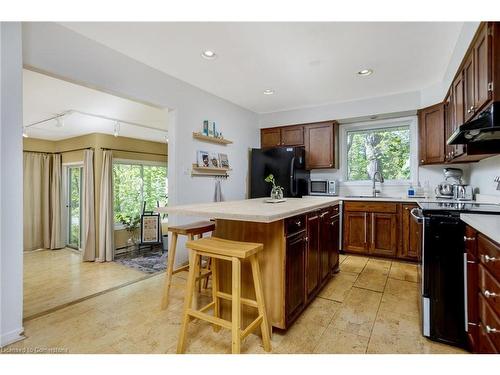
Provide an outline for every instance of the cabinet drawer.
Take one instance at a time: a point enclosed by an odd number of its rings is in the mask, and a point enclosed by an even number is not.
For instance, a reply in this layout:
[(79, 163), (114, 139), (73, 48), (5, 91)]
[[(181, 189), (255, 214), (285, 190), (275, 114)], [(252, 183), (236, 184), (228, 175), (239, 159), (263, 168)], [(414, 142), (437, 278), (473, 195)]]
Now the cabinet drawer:
[(304, 230), (306, 229), (306, 216), (304, 215), (300, 215), (286, 219), (285, 224), (286, 235), (289, 236)]
[(487, 271), (485, 267), (481, 264), (479, 267), (479, 288), (481, 293), (496, 313), (496, 314), (500, 315), (500, 283)]
[[(491, 341), (495, 347), (498, 352), (500, 345), (500, 319), (495, 313), (490, 306), (484, 297), (479, 293), (479, 314), (481, 323), (484, 328), (484, 332), (482, 334), (486, 335)], [(495, 329), (496, 331), (491, 332)]]
[(397, 213), (397, 209), (398, 203), (380, 202), (356, 201), (348, 201), (344, 203), (344, 211), (365, 212), (392, 213)]
[(477, 351), (478, 353), (485, 354), (498, 354), (499, 352), (495, 347), (494, 345), (488, 336), (483, 325), (479, 325), (479, 347)]
[(500, 280), (500, 245), (497, 244), (490, 240), (482, 234), (478, 234), (478, 252), (480, 263), (484, 265), (487, 270), (498, 280)]

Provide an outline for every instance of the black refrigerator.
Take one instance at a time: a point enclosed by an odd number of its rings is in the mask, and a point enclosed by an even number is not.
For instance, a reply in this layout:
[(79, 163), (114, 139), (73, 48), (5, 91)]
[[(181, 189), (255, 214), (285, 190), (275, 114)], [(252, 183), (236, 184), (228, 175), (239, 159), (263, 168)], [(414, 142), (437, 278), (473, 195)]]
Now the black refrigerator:
[(270, 183), (265, 182), (265, 178), (270, 174), (273, 174), (277, 185), (283, 187), (285, 197), (301, 197), (307, 194), (308, 189), (309, 171), (305, 171), (305, 151), (303, 147), (278, 147), (280, 148), (262, 149), (251, 149), (250, 174), (250, 198), (270, 197), (271, 187)]

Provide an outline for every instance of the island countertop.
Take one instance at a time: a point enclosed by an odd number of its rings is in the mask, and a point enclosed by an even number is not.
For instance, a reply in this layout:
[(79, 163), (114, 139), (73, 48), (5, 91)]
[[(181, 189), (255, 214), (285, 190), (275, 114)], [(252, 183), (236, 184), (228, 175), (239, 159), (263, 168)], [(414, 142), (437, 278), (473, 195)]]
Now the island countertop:
[(339, 197), (306, 197), (302, 198), (287, 198), (286, 202), (276, 203), (266, 203), (266, 198), (259, 198), (242, 200), (218, 202), (193, 204), (157, 208), (157, 212), (163, 213), (202, 217), (220, 219), (265, 223), (269, 223), (329, 206), (341, 200)]

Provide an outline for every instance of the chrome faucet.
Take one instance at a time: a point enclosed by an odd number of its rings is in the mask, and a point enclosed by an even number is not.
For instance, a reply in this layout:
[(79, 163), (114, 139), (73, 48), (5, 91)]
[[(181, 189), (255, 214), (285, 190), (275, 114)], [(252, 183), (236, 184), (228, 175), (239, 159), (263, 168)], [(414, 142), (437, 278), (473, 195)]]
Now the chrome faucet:
[(376, 189), (376, 182), (384, 183), (384, 178), (382, 174), (379, 170), (378, 170), (374, 172), (372, 180), (373, 181), (372, 190), (373, 197), (376, 197), (378, 192), (379, 194), (381, 191)]

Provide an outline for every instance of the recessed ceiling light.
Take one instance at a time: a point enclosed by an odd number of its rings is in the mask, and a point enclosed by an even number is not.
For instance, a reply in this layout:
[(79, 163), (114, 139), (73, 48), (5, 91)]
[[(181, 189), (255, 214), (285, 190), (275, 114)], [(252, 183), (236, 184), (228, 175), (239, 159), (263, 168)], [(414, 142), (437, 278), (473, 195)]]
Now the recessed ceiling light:
[(360, 76), (368, 76), (372, 74), (373, 72), (373, 70), (371, 69), (364, 69), (359, 71), (356, 73)]
[(264, 95), (272, 95), (276, 92), (272, 89), (265, 89), (263, 92)]
[(206, 50), (201, 53), (202, 57), (206, 59), (211, 60), (215, 59), (217, 56), (214, 51), (210, 50)]

